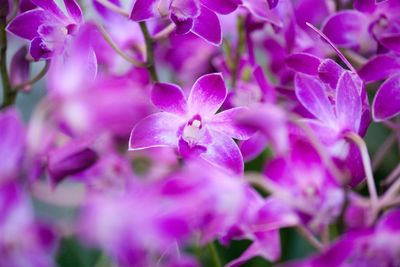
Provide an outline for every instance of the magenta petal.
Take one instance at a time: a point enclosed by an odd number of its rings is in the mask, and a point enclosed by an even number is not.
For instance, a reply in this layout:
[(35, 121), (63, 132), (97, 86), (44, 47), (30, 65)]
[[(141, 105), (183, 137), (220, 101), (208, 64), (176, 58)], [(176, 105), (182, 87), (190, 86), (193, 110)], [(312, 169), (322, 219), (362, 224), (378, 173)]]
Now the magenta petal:
[(226, 169), (230, 170), (238, 174), (243, 174), (244, 169), (244, 165), (242, 156), (238, 147), (234, 141), (230, 137), (216, 131), (210, 130), (210, 133), (212, 137), (212, 143), (207, 146), (207, 151), (201, 155), (202, 158), (214, 165)]
[(379, 89), (376, 95), (372, 105), (373, 117), (375, 121), (380, 121), (387, 120), (399, 114), (400, 112), (400, 75), (395, 75), (384, 82)]
[(155, 16), (154, 12), (154, 8), (156, 8), (157, 0), (136, 0), (134, 3), (130, 16), (131, 19), (135, 21), (142, 21), (146, 20)]
[(231, 13), (236, 10), (236, 9), (240, 3), (240, 1), (236, 0), (201, 0), (201, 3), (206, 6), (210, 9), (220, 14), (226, 14), (224, 15)]
[(74, 19), (76, 23), (80, 24), (83, 23), (83, 16), (81, 8), (75, 0), (64, 0), (64, 3), (67, 11), (70, 16)]
[(193, 28), (192, 32), (199, 36), (203, 38), (212, 44), (216, 45), (220, 45), (222, 41), (222, 37), (221, 26), (218, 18), (216, 14), (205, 6), (202, 6), (200, 15), (195, 19)]
[(301, 104), (311, 113), (317, 118), (324, 122), (328, 123), (332, 123), (335, 119), (332, 107), (330, 102), (326, 94), (326, 89), (324, 85), (320, 81), (315, 78), (306, 75), (298, 74), (295, 78), (295, 87), (296, 95)]
[(242, 107), (236, 107), (238, 108), (233, 108), (222, 112), (217, 114), (218, 115), (213, 116), (212, 120), (207, 124), (207, 127), (220, 132), (233, 138), (241, 140), (245, 140), (251, 137), (255, 132), (252, 128), (241, 125), (235, 122), (239, 116), (248, 110), (248, 108)]
[(163, 111), (179, 114), (186, 114), (186, 101), (185, 97), (181, 88), (173, 84), (163, 83), (156, 83), (153, 88), (151, 94), (151, 99), (153, 104), (157, 107)]
[[(27, 55), (28, 51), (26, 47), (27, 46), (23, 46), (15, 53), (11, 61), (10, 70), (10, 81), (13, 86), (15, 86), (23, 83), (27, 81), (28, 81), (29, 77), (30, 63), (28, 59), (27, 61)], [(25, 86), (24, 90), (30, 89), (32, 87), (30, 86)]]
[(259, 19), (264, 20), (278, 27), (282, 27), (283, 25), (282, 21), (281, 21), (280, 17), (270, 10), (270, 8), (266, 0), (243, 0), (243, 5), (249, 9), (253, 15)]
[(318, 75), (321, 80), (326, 83), (330, 85), (331, 88), (336, 88), (338, 81), (344, 70), (344, 69), (333, 60), (331, 59), (327, 59), (323, 60), (318, 68)]
[(395, 52), (400, 53), (400, 34), (389, 34), (391, 35), (386, 35), (379, 40), (381, 44), (385, 46), (387, 48)]
[(384, 79), (397, 72), (400, 71), (400, 61), (397, 57), (390, 55), (378, 55), (373, 57), (364, 65), (362, 67), (358, 72), (359, 75), (365, 83), (381, 80)]
[(62, 20), (66, 20), (67, 18), (60, 8), (59, 7), (54, 0), (30, 0), (32, 3), (45, 10), (50, 12), (57, 17)]
[(376, 5), (375, 0), (355, 0), (354, 3), (354, 8), (359, 11), (367, 13), (371, 13), (375, 11), (376, 7)]
[(47, 12), (42, 10), (36, 9), (34, 10), (28, 11), (18, 16), (8, 25), (7, 30), (8, 31), (22, 38), (26, 39), (31, 40), (38, 35), (37, 31), (38, 31), (39, 26), (45, 23), (57, 23), (57, 19)]
[(256, 237), (257, 238), (241, 256), (226, 265), (228, 267), (241, 267), (244, 263), (252, 258), (259, 256), (271, 261), (275, 261), (278, 260), (281, 254), (281, 248), (279, 230), (273, 230), (271, 231), (255, 233)]
[(336, 104), (336, 109), (337, 117), (341, 126), (345, 128), (354, 132), (358, 132), (359, 127), (362, 114), (362, 103), (360, 95), (355, 83), (350, 73), (345, 71), (339, 80), (337, 89)]
[(318, 68), (321, 62), (321, 60), (317, 57), (313, 55), (305, 53), (294, 53), (296, 54), (292, 54), (288, 57), (287, 57), (285, 61), (288, 66), (297, 72), (300, 72), (311, 75), (317, 75), (318, 73)]
[(216, 113), (221, 106), (225, 100), (227, 94), (227, 90), (222, 76), (219, 72), (214, 74), (208, 74), (201, 77), (196, 81), (191, 90), (188, 100), (188, 106), (189, 110), (193, 115), (198, 114), (205, 116), (210, 116)]
[(358, 47), (361, 41), (365, 39), (366, 34), (368, 34), (368, 19), (363, 13), (356, 11), (350, 10), (345, 11), (341, 11), (336, 13), (332, 16), (327, 19), (323, 25), (322, 30), (333, 43), (339, 46), (344, 47)]
[(184, 122), (180, 117), (170, 113), (164, 112), (159, 112), (161, 113), (156, 113), (149, 116), (140, 121), (133, 129), (130, 137), (129, 146), (129, 150), (137, 150), (149, 148), (154, 147), (177, 147), (178, 143), (178, 129)]
[(243, 141), (239, 143), (239, 147), (243, 157), (246, 162), (254, 159), (259, 155), (261, 154), (267, 144), (267, 139), (265, 135), (260, 132), (258, 132), (255, 134), (247, 140)]

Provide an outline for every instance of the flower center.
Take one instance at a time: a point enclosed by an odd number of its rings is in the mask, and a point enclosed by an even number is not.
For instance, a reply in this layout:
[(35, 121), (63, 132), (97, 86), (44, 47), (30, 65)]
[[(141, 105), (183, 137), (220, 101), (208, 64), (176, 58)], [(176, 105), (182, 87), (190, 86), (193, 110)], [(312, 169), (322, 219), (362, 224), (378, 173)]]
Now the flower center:
[(196, 114), (192, 119), (188, 121), (183, 130), (182, 138), (191, 145), (194, 145), (198, 143), (203, 136), (204, 134), (204, 130), (202, 121), (200, 116)]

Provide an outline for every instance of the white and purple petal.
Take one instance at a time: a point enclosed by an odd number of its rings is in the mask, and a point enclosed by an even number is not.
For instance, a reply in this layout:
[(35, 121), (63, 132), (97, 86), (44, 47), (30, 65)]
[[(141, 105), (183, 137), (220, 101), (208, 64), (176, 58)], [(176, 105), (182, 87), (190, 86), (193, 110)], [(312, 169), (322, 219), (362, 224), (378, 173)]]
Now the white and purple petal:
[(215, 73), (213, 74), (208, 74), (201, 77), (196, 81), (191, 90), (190, 94), (188, 98), (188, 111), (193, 115), (198, 114), (205, 117), (209, 117), (216, 113), (221, 106), (224, 102), (227, 94), (227, 90), (222, 75), (219, 73)]
[(161, 110), (164, 111), (177, 114), (185, 114), (187, 109), (187, 105), (185, 97), (181, 88), (176, 85), (167, 83), (156, 83), (153, 87), (151, 94), (151, 99), (153, 104)]
[(349, 130), (357, 133), (359, 128), (362, 114), (362, 104), (361, 97), (354, 81), (350, 73), (345, 71), (340, 78), (338, 83), (336, 99), (336, 113), (339, 123), (343, 129)]
[(133, 129), (130, 137), (129, 146), (130, 151), (137, 150), (149, 148), (154, 147), (177, 147), (178, 143), (178, 131), (181, 126), (185, 123), (179, 116), (169, 113), (165, 112), (159, 112), (161, 113), (156, 113), (149, 116), (140, 121)]
[(237, 145), (229, 136), (223, 134), (216, 131), (210, 130), (210, 133), (212, 137), (212, 143), (207, 145), (207, 151), (200, 156), (210, 163), (214, 165), (225, 169), (230, 170), (239, 175), (243, 174), (244, 168), (243, 158)]
[(233, 108), (219, 113), (212, 117), (211, 121), (208, 122), (207, 127), (216, 131), (218, 131), (233, 138), (241, 140), (245, 140), (251, 137), (255, 132), (253, 127), (247, 127), (238, 123), (237, 118), (249, 110), (245, 107), (239, 107)]
[(324, 85), (317, 79), (313, 77), (305, 75), (299, 74), (295, 76), (295, 87), (296, 95), (300, 103), (311, 113), (317, 118), (324, 122), (328, 124), (333, 124), (335, 118), (331, 103), (330, 102), (327, 95), (327, 90)]

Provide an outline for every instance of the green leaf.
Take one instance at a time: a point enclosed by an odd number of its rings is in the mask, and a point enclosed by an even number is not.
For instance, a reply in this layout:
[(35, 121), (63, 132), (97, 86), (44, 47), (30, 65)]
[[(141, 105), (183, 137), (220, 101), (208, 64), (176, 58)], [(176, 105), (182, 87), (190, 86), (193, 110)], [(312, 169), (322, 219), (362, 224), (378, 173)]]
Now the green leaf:
[(72, 238), (67, 238), (62, 240), (59, 248), (57, 258), (57, 262), (59, 267), (94, 267), (99, 260), (101, 255), (100, 251), (96, 249), (86, 247), (79, 243), (76, 239)]

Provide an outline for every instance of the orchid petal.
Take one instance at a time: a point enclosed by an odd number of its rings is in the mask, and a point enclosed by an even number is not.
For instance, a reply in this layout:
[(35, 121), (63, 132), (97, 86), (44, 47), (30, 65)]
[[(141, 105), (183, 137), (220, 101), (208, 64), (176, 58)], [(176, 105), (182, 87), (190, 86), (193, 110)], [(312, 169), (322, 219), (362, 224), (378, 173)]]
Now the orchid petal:
[(321, 80), (326, 83), (332, 88), (336, 88), (338, 81), (340, 77), (344, 71), (344, 69), (333, 60), (331, 59), (327, 59), (323, 60), (318, 68), (318, 75)]
[(195, 19), (193, 27), (192, 32), (201, 37), (212, 44), (216, 45), (220, 45), (222, 41), (222, 37), (221, 26), (218, 18), (216, 14), (205, 6), (202, 6), (200, 15)]
[(157, 107), (163, 111), (169, 112), (177, 114), (186, 114), (186, 101), (185, 97), (181, 88), (173, 84), (163, 83), (156, 83), (152, 89), (151, 98), (153, 104)]
[(149, 116), (140, 121), (133, 129), (130, 137), (129, 146), (129, 150), (139, 150), (154, 147), (177, 147), (178, 143), (178, 131), (179, 127), (183, 125), (184, 121), (180, 117), (170, 113), (164, 112), (159, 112), (161, 113), (156, 113)]
[(222, 112), (212, 117), (211, 121), (206, 125), (214, 130), (222, 133), (233, 138), (241, 140), (245, 140), (251, 137), (255, 132), (252, 128), (243, 126), (236, 123), (236, 119), (242, 114), (248, 110), (248, 108), (242, 107), (236, 107), (238, 108), (233, 108)]
[[(400, 60), (392, 55), (376, 55), (370, 59), (367, 63), (362, 66), (358, 73), (362, 80), (367, 83), (384, 79), (397, 72), (400, 71)], [(384, 68), (381, 67), (384, 66)]]
[(22, 38), (26, 39), (31, 40), (37, 36), (38, 36), (38, 30), (39, 26), (45, 23), (56, 24), (58, 23), (57, 19), (53, 16), (47, 12), (39, 9), (34, 9), (36, 10), (31, 10), (26, 12), (19, 15), (13, 20), (10, 23), (7, 28), (7, 32), (8, 31)]
[(243, 6), (244, 6), (249, 9), (252, 14), (256, 17), (260, 19), (268, 22), (278, 27), (282, 27), (283, 25), (282, 21), (278, 15), (271, 11), (269, 6), (268, 5), (267, 1), (263, 0), (243, 0)]
[(288, 66), (297, 72), (300, 72), (311, 75), (317, 75), (318, 73), (318, 68), (321, 62), (321, 60), (317, 57), (313, 55), (305, 53), (294, 53), (296, 54), (292, 54), (288, 57), (287, 57), (285, 61)]
[(67, 11), (69, 15), (73, 18), (76, 23), (81, 24), (83, 23), (83, 16), (82, 11), (78, 3), (74, 0), (64, 0), (64, 3)]
[(335, 119), (333, 111), (332, 106), (326, 94), (326, 90), (324, 85), (320, 81), (313, 77), (299, 74), (295, 78), (295, 87), (296, 95), (301, 104), (311, 113), (317, 118), (324, 122), (328, 123), (332, 123)]
[(379, 40), (381, 44), (382, 44), (387, 48), (395, 52), (400, 53), (400, 34), (391, 34), (383, 37)]
[(335, 44), (342, 47), (358, 47), (361, 40), (364, 40), (368, 33), (368, 18), (362, 13), (357, 11), (351, 10), (337, 12), (326, 20), (322, 28), (322, 32)]
[(242, 156), (238, 147), (234, 141), (229, 137), (223, 134), (216, 131), (210, 130), (210, 133), (212, 137), (212, 143), (207, 146), (207, 151), (201, 155), (201, 157), (212, 164), (232, 171), (239, 175), (243, 174), (244, 169), (244, 165)]
[(208, 74), (201, 77), (196, 81), (191, 90), (190, 94), (188, 98), (188, 106), (189, 110), (193, 115), (198, 114), (205, 116), (210, 116), (216, 113), (226, 99), (227, 91), (222, 75), (218, 73), (215, 74)]
[(44, 10), (49, 12), (51, 13), (58, 18), (63, 21), (67, 20), (67, 18), (60, 8), (56, 3), (54, 0), (31, 0), (31, 2)]
[(240, 1), (236, 0), (201, 0), (201, 3), (213, 11), (217, 13), (225, 15), (231, 13), (236, 10), (238, 6), (240, 3)]
[(390, 78), (383, 83), (379, 89), (374, 99), (372, 106), (373, 113), (373, 117), (375, 121), (382, 121), (387, 120), (399, 114), (400, 112), (400, 75), (395, 75)]
[(346, 127), (347, 129), (355, 132), (359, 132), (358, 131), (362, 114), (362, 103), (360, 95), (355, 83), (350, 73), (348, 72), (344, 72), (338, 82), (336, 101), (336, 107), (337, 117), (342, 127)]
[(136, 0), (134, 3), (130, 16), (130, 20), (131, 19), (135, 21), (142, 21), (146, 20), (155, 16), (154, 10), (155, 10), (157, 2), (159, 1), (155, 0)]
[(255, 134), (247, 140), (245, 140), (239, 143), (239, 147), (245, 162), (246, 162), (250, 161), (254, 159), (259, 155), (260, 155), (265, 148), (268, 142), (266, 136), (260, 132), (258, 132)]

